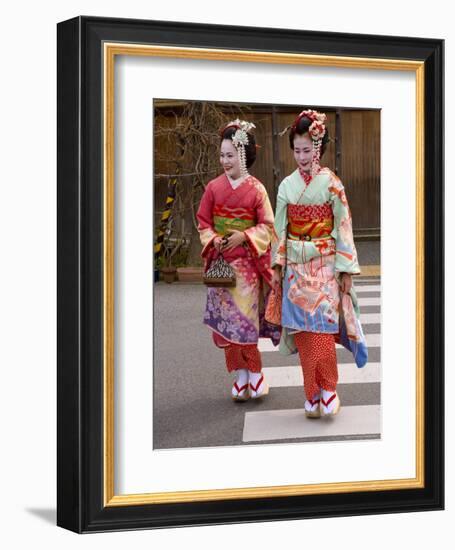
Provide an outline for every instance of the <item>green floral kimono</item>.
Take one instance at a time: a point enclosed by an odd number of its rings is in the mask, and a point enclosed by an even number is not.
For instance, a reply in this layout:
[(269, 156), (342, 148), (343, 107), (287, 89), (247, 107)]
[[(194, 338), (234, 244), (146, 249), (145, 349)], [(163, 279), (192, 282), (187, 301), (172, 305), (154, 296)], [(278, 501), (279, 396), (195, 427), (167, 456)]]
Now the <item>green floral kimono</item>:
[(283, 269), (282, 335), (280, 342), (280, 351), (285, 354), (295, 353), (296, 349), (293, 334), (300, 331), (335, 334), (336, 339), (354, 354), (358, 367), (366, 364), (367, 352), (360, 322), (356, 296), (353, 287), (349, 296), (340, 296), (339, 280), (341, 273), (359, 274), (360, 270), (353, 238), (351, 216), (344, 188), (339, 178), (329, 168), (323, 168), (307, 185), (298, 169), (283, 180), (279, 187), (275, 219), (276, 244), (273, 249), (272, 266), (281, 265)]

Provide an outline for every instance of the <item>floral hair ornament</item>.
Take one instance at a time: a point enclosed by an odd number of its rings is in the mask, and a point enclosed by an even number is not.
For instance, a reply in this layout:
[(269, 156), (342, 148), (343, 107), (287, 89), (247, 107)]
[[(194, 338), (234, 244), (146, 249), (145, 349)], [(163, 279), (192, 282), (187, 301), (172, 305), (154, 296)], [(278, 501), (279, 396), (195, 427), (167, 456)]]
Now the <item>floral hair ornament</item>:
[(292, 126), (295, 129), (302, 118), (308, 118), (311, 122), (308, 131), (310, 137), (311, 137), (313, 146), (312, 163), (312, 175), (313, 177), (318, 174), (321, 169), (320, 163), (322, 140), (326, 133), (326, 128), (325, 124), (327, 117), (325, 113), (321, 113), (315, 110), (308, 109), (310, 110), (303, 110), (297, 117)]
[(240, 172), (242, 177), (248, 175), (245, 146), (248, 145), (249, 141), (248, 132), (256, 127), (253, 123), (238, 119), (234, 121), (230, 122), (221, 130), (220, 134), (222, 135), (226, 129), (231, 127), (236, 128), (236, 132), (232, 135), (232, 142), (238, 152), (239, 156)]
[(321, 113), (317, 111), (309, 109), (310, 110), (303, 110), (289, 127), (287, 127), (278, 135), (282, 136), (291, 129), (296, 130), (299, 123), (302, 118), (308, 118), (311, 122), (308, 131), (309, 135), (312, 140), (313, 147), (312, 162), (312, 175), (313, 177), (318, 174), (321, 168), (320, 163), (322, 140), (326, 133), (326, 128), (325, 124), (327, 117), (325, 113)]

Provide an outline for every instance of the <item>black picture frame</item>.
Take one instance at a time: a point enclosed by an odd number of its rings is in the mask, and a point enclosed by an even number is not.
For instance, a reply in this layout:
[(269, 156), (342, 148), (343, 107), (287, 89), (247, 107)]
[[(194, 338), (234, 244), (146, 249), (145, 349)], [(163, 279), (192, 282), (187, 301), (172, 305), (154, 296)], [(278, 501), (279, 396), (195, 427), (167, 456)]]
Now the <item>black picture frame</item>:
[[(90, 17), (78, 17), (58, 24), (58, 136), (57, 246), (58, 250), (58, 409), (58, 492), (57, 525), (79, 533), (178, 526), (280, 520), (433, 510), (442, 510), (444, 505), (444, 345), (443, 130), (443, 85), (444, 45), (443, 40), (213, 25)], [(105, 401), (103, 317), (104, 286), (103, 165), (103, 44), (107, 43), (154, 44), (185, 47), (300, 54), (422, 62), (424, 70), (424, 301), (424, 418), (424, 484), (419, 488), (359, 491), (190, 502), (110, 505), (106, 501), (105, 425), (103, 419)]]

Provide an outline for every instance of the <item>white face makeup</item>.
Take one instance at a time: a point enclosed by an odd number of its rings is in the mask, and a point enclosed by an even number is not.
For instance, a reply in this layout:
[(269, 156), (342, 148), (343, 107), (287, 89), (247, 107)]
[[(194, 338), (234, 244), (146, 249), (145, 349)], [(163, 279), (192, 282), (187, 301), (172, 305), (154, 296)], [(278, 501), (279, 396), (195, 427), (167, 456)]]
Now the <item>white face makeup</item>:
[(241, 173), (240, 170), (240, 163), (239, 156), (237, 150), (230, 139), (224, 139), (221, 144), (220, 155), (220, 163), (224, 170), (226, 175), (230, 176), (233, 179), (238, 179)]
[(313, 144), (312, 140), (307, 133), (303, 135), (296, 135), (294, 139), (294, 149), (293, 151), (295, 160), (298, 166), (305, 172), (310, 173), (312, 164)]

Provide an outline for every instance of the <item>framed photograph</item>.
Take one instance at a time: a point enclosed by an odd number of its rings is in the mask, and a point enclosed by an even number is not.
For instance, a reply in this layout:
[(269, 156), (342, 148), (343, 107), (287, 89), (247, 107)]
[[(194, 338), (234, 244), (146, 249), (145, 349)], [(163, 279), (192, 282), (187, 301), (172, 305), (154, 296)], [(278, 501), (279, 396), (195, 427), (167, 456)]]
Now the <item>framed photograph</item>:
[[(80, 17), (58, 24), (58, 525), (76, 532), (87, 532), (433, 510), (444, 507), (443, 64), (443, 40), (135, 20)], [(310, 348), (321, 354), (329, 336), (334, 356), (332, 375), (325, 360), (309, 362)], [(280, 320), (273, 324), (267, 321), (277, 280), (281, 280)], [(313, 260), (304, 255), (315, 250), (325, 284), (319, 281)], [(286, 189), (303, 189), (281, 208)], [(297, 302), (303, 313), (294, 324), (288, 320)], [(329, 194), (307, 202), (324, 183)], [(240, 250), (238, 263), (229, 257), (229, 250)], [(321, 392), (310, 396), (311, 379)], [(214, 271), (223, 285), (213, 286)], [(309, 363), (318, 365), (314, 379)], [(283, 226), (284, 250), (279, 246)]]

